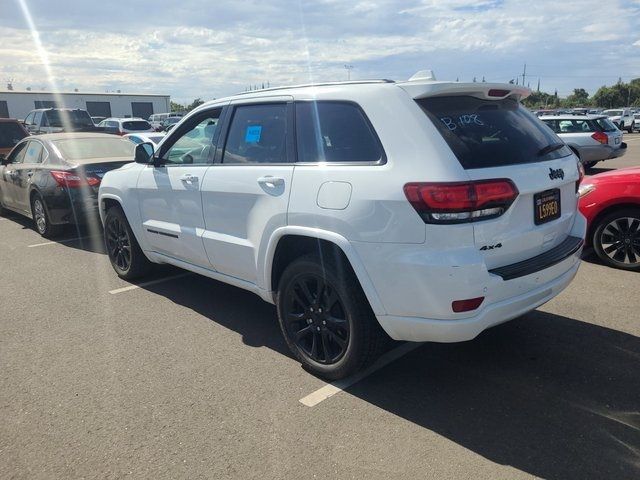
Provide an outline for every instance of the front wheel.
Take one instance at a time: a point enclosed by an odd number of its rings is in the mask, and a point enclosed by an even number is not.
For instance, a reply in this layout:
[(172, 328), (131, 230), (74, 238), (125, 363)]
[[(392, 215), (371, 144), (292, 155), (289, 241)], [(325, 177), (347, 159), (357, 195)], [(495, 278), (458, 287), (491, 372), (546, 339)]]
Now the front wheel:
[(594, 232), (592, 241), (595, 253), (606, 264), (615, 268), (636, 271), (640, 271), (640, 209), (622, 209), (606, 216), (599, 222)]
[(290, 349), (307, 370), (322, 377), (332, 380), (343, 378), (356, 372), (374, 360), (383, 350), (388, 338), (378, 323), (354, 274), (344, 260), (330, 256), (306, 255), (295, 260), (286, 268), (279, 283), (277, 302), (278, 316), (281, 329)]
[(112, 265), (118, 276), (126, 280), (132, 280), (143, 276), (150, 271), (152, 264), (146, 257), (142, 251), (132, 231), (124, 213), (120, 207), (114, 206), (108, 210), (105, 217), (104, 230), (104, 238), (108, 256)]

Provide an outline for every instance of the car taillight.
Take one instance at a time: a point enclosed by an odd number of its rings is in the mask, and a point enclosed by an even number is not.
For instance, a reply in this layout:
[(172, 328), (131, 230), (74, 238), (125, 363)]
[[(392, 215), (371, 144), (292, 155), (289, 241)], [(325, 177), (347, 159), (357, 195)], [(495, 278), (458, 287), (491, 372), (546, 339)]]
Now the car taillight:
[(608, 144), (608, 136), (606, 133), (602, 132), (596, 132), (591, 135), (592, 138), (602, 144)]
[(404, 192), (406, 197), (425, 223), (450, 224), (471, 222), (498, 217), (506, 211), (517, 197), (519, 193), (513, 182), (508, 179), (495, 179), (458, 183), (409, 183), (404, 186)]
[(458, 313), (476, 310), (483, 302), (485, 297), (478, 297), (470, 299), (462, 300), (457, 300), (452, 302), (452, 308), (453, 312)]
[(100, 179), (95, 177), (83, 177), (74, 172), (52, 170), (50, 173), (60, 187), (77, 188), (87, 186), (96, 186), (100, 184)]

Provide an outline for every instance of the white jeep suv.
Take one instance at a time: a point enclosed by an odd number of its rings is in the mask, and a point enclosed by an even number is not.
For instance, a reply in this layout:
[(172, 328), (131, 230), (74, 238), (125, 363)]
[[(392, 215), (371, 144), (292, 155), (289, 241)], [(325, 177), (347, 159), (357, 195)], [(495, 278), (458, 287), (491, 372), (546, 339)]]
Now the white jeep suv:
[(472, 339), (487, 328), (519, 316), (550, 300), (568, 285), (578, 270), (586, 223), (577, 210), (577, 190), (580, 174), (576, 157), (561, 140), (518, 102), (530, 91), (511, 84), (439, 82), (420, 75), (407, 82), (375, 81), (338, 83), (254, 91), (207, 103), (188, 114), (159, 145), (141, 144), (136, 147), (136, 162), (105, 174), (98, 194), (108, 255), (119, 277), (131, 279), (145, 274), (153, 262), (171, 264), (253, 292), (277, 306), (280, 327), (290, 348), (307, 369), (331, 380), (349, 375), (373, 360), (388, 340), (454, 342)]

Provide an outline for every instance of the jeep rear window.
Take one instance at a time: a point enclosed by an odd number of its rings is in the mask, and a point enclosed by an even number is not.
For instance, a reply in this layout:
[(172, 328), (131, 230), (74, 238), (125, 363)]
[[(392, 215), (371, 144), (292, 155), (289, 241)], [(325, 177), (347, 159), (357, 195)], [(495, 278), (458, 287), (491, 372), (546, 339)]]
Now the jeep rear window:
[(549, 145), (562, 144), (562, 140), (513, 98), (498, 100), (485, 100), (469, 96), (451, 96), (426, 98), (416, 100), (435, 126), (465, 169), (485, 168), (545, 161), (571, 155), (571, 150), (565, 146), (561, 148), (543, 150)]
[(150, 124), (146, 121), (126, 121), (122, 123), (123, 128), (127, 130), (134, 131), (140, 131), (149, 130), (152, 128)]
[(51, 110), (49, 111), (45, 111), (44, 114), (47, 120), (43, 124), (52, 127), (91, 127), (95, 125), (87, 112), (83, 110)]

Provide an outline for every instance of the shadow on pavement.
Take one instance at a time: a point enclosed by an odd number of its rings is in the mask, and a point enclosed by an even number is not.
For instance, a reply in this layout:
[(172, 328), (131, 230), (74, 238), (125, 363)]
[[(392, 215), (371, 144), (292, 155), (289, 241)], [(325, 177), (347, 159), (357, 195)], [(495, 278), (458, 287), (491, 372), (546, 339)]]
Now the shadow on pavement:
[[(640, 473), (640, 339), (635, 336), (569, 318), (536, 311), (520, 319), (488, 330), (473, 341), (455, 344), (427, 344), (350, 388), (348, 393), (434, 432), (492, 461), (547, 479), (639, 479)], [(194, 274), (181, 280), (144, 287), (241, 334), (245, 344), (255, 347), (267, 347), (290, 357), (277, 323), (275, 308), (250, 293)]]

